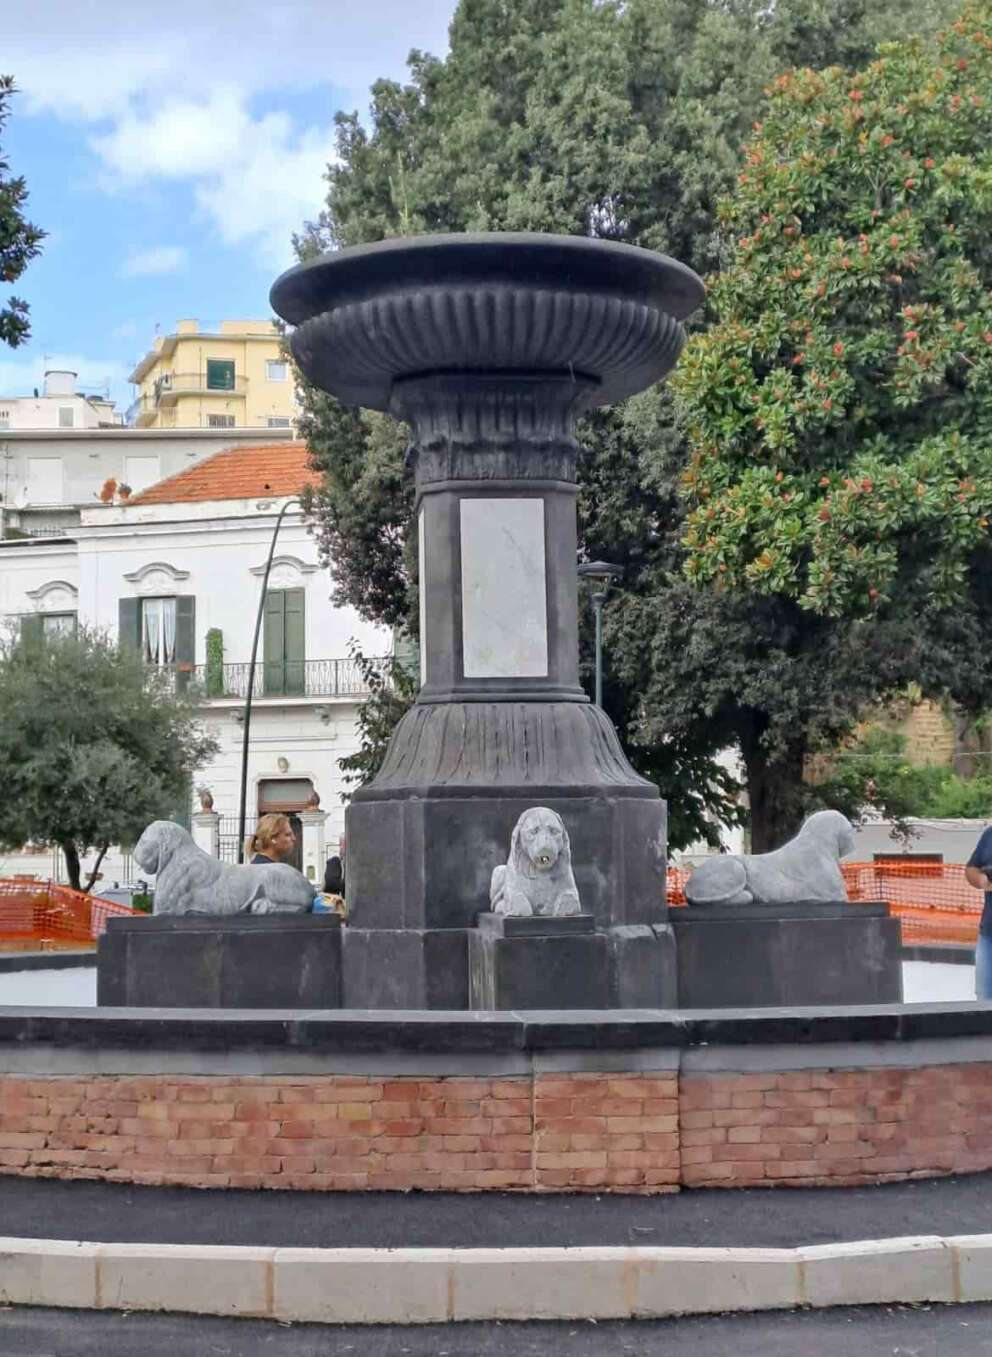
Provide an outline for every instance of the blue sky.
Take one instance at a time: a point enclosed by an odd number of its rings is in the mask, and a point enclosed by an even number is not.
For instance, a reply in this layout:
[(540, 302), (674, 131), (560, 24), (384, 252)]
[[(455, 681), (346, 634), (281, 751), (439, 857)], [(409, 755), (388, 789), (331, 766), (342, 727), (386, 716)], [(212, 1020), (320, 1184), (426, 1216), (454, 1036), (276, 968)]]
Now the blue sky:
[(178, 318), (195, 317), (203, 323), (268, 315), (267, 291), (276, 274), (293, 262), (290, 234), (321, 207), (325, 190), (322, 175), (333, 154), (333, 115), (338, 108), (366, 110), (370, 83), (379, 76), (403, 79), (407, 52), (414, 46), (442, 55), (455, 0), (246, 0), (215, 6), (185, 0), (157, 7), (123, 0), (35, 0), (5, 6), (0, 69), (20, 86), (1, 144), (12, 171), (29, 182), (28, 216), (49, 233), (42, 256), (28, 267), (15, 289), (31, 306), (32, 339), (16, 350), (0, 347), (0, 395), (28, 394), (49, 366), (77, 368), (83, 386), (108, 384), (121, 409), (131, 400), (126, 375), (152, 342), (156, 325), (169, 334)]

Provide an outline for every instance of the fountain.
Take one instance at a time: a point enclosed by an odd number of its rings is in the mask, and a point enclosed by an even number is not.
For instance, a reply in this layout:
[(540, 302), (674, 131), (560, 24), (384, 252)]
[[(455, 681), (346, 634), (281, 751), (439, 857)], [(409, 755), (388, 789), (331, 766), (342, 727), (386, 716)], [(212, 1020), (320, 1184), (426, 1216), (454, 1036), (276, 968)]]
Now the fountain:
[[(666, 822), (659, 790), (631, 769), (608, 717), (583, 693), (578, 677), (575, 420), (589, 408), (621, 400), (667, 376), (684, 342), (682, 320), (699, 307), (705, 294), (698, 276), (672, 259), (638, 248), (587, 238), (508, 233), (394, 239), (330, 254), (285, 273), (271, 290), (274, 309), (294, 327), (290, 347), (305, 377), (344, 402), (389, 412), (412, 426), (420, 564), (421, 688), (374, 780), (355, 794), (347, 813), (349, 906), (344, 969), (346, 1006), (460, 1008), (472, 1005), (468, 941), (488, 903), (492, 869), (505, 861), (512, 830), (523, 811), (542, 805), (561, 815), (571, 839), (575, 877), (586, 923), (527, 920), (499, 926), (497, 946), (516, 953), (515, 970), (530, 967), (535, 998), (547, 992), (550, 965), (556, 1004), (568, 1007), (636, 1007), (675, 1002), (673, 942), (665, 904)], [(518, 1005), (529, 991), (515, 987)]]

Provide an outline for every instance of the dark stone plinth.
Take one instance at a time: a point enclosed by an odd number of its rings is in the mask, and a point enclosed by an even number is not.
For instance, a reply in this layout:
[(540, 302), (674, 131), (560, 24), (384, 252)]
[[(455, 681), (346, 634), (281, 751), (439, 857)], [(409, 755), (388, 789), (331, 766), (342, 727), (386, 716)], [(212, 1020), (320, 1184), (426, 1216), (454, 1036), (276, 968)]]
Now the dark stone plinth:
[(469, 1006), (468, 935), (466, 929), (370, 929), (346, 926), (343, 930), (344, 985), (344, 1007), (361, 1009), (464, 1009)]
[(537, 917), (509, 920), (505, 917), (483, 912), (479, 917), (477, 928), (469, 934), (470, 1005), (474, 1010), (539, 1009), (551, 1002), (559, 1009), (587, 1009), (609, 1005), (610, 963), (609, 943), (605, 934), (594, 932), (594, 920), (589, 914), (565, 918)]
[(497, 796), (458, 796), (427, 794), (417, 798), (371, 799), (359, 793), (347, 809), (348, 895), (353, 923), (361, 929), (471, 928), (489, 904), (492, 869), (506, 862), (513, 828), (524, 810), (543, 804), (561, 815), (570, 839), (573, 871), (583, 910), (593, 915), (599, 930), (622, 924), (662, 925), (666, 920), (666, 809), (657, 795), (639, 796), (612, 795), (607, 787), (599, 795), (551, 796), (518, 785)]
[(202, 917), (174, 916), (110, 919), (97, 951), (97, 1001), (100, 1006), (238, 1008), (340, 1008), (342, 1001), (341, 968), (341, 920), (335, 915)]
[(671, 925), (632, 924), (614, 927), (607, 932), (610, 951), (610, 1006), (620, 1008), (675, 1008), (678, 1003), (678, 979), (675, 936)]
[(890, 916), (886, 903), (852, 904), (842, 901), (726, 906), (691, 906), (671, 912), (677, 945), (679, 1005), (684, 1008), (781, 1007), (819, 1005), (899, 1003), (902, 999), (900, 923)]

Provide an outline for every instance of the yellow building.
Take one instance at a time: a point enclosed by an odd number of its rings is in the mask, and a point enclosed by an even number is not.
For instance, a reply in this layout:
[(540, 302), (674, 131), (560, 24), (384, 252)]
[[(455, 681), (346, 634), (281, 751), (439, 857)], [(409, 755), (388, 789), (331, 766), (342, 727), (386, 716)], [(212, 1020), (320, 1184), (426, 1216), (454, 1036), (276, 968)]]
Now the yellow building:
[(201, 332), (197, 320), (180, 320), (173, 334), (156, 337), (153, 348), (141, 359), (129, 378), (140, 389), (129, 411), (128, 422), (140, 428), (287, 428), (295, 423), (294, 385), (290, 366), (282, 352), (281, 338), (270, 320), (222, 321), (217, 331)]

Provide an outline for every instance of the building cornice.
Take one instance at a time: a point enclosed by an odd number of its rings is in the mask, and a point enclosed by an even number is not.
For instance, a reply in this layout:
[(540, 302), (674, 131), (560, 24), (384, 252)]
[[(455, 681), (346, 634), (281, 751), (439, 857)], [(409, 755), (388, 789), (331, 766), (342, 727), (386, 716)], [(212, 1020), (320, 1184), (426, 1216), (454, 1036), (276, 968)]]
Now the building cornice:
[(217, 429), (206, 427), (190, 427), (174, 429), (150, 428), (137, 428), (133, 426), (116, 426), (102, 429), (18, 429), (4, 430), (0, 436), (0, 452), (7, 443), (42, 441), (60, 441), (68, 443), (91, 441), (119, 441), (123, 440), (156, 441), (208, 440), (223, 444), (240, 443), (270, 443), (284, 441), (298, 441), (292, 428), (236, 428)]

